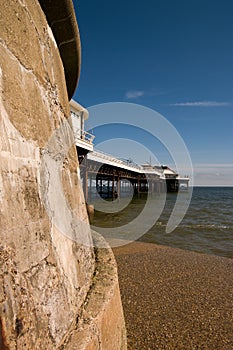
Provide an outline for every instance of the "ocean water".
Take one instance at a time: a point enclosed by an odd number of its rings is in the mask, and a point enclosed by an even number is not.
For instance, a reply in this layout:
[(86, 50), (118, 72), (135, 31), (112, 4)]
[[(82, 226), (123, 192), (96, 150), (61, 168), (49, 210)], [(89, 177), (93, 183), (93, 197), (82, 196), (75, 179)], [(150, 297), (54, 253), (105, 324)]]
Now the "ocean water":
[[(140, 241), (149, 242), (204, 253), (213, 254), (230, 258), (233, 258), (233, 187), (194, 187), (193, 192), (192, 199), (188, 210), (182, 221), (176, 229), (170, 233), (166, 233), (166, 226), (176, 201), (177, 195), (172, 193), (167, 194), (164, 208), (161, 214), (157, 219), (154, 225), (150, 225), (145, 229), (146, 233), (136, 238)], [(124, 227), (138, 217), (145, 206), (146, 200), (146, 195), (133, 198), (127, 206), (122, 210), (112, 213), (108, 213), (97, 210), (91, 224), (100, 228), (99, 232), (101, 232), (101, 228), (116, 228), (120, 238)], [(157, 210), (160, 205), (161, 195), (154, 195), (153, 209), (153, 213), (147, 214), (151, 216), (156, 215)], [(148, 219), (139, 224), (143, 233), (144, 227), (150, 221), (148, 215)], [(185, 192), (181, 194), (185, 200), (187, 195)], [(127, 232), (123, 237), (127, 240)], [(131, 232), (128, 233), (130, 239)]]

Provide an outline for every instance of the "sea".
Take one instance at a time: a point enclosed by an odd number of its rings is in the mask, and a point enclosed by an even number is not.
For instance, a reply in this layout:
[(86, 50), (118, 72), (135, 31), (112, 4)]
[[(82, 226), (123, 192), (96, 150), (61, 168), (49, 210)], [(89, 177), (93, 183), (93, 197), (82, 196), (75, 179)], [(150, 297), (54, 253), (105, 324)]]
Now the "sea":
[[(217, 255), (233, 259), (233, 187), (194, 187), (192, 193), (191, 201), (187, 211), (179, 225), (171, 232), (166, 231), (167, 224), (177, 199), (177, 194), (173, 193), (166, 193), (165, 204), (160, 215), (158, 215), (158, 208), (161, 204), (161, 195), (154, 193), (152, 213), (148, 214), (152, 217), (154, 213), (156, 218), (152, 225), (149, 220), (140, 220), (140, 215), (145, 207), (149, 195), (134, 196), (122, 210), (107, 213), (103, 210), (96, 210), (91, 222), (92, 227), (101, 233), (101, 228), (107, 229), (114, 228), (118, 233), (120, 238), (124, 227), (128, 227), (128, 223), (135, 221), (138, 226), (142, 233), (135, 236), (135, 240), (152, 243), (204, 253)], [(187, 192), (178, 194), (184, 202), (187, 198)], [(128, 231), (129, 239), (131, 239), (132, 232)], [(127, 231), (123, 236), (127, 240)], [(137, 224), (137, 217), (139, 219)]]

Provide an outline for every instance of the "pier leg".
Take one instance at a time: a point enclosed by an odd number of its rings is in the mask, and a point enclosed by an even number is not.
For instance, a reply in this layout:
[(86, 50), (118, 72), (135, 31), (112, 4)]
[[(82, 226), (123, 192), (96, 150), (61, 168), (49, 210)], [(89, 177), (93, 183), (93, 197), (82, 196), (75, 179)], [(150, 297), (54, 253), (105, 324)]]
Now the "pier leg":
[(117, 187), (118, 199), (120, 199), (121, 193), (121, 181), (119, 176), (118, 175), (117, 183)]
[(112, 182), (112, 202), (114, 199), (114, 190), (115, 192), (114, 187), (115, 187), (114, 184), (115, 178), (113, 175)]
[(108, 194), (107, 197), (110, 198), (110, 179), (108, 176), (107, 185), (107, 190)]
[(100, 192), (102, 195), (103, 189), (102, 176), (100, 179)]

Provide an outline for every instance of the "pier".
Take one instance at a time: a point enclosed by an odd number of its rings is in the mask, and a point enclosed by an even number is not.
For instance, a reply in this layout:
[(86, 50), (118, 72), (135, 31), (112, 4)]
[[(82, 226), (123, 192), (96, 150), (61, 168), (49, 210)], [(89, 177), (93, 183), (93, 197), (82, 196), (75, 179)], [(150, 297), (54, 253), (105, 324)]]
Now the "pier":
[(76, 102), (72, 100), (70, 104), (72, 121), (74, 130), (74, 134), (80, 169), (80, 178), (83, 184), (84, 194), (86, 202), (90, 202), (99, 196), (105, 199), (109, 199), (114, 200), (133, 192), (133, 195), (147, 194), (167, 192), (178, 192), (180, 189), (188, 191), (189, 177), (182, 177), (173, 170), (166, 166), (153, 166), (150, 164), (139, 165), (130, 160), (123, 160), (108, 154), (95, 150), (93, 144), (94, 136), (84, 130), (84, 123), (88, 116), (88, 111)]
[(125, 195), (131, 191), (135, 194), (156, 192), (160, 193), (165, 191), (166, 185), (165, 178), (156, 170), (151, 171), (149, 172), (144, 170), (142, 166), (141, 167), (136, 164), (131, 164), (107, 154), (98, 151), (94, 151), (87, 154), (87, 156), (80, 164), (80, 173), (83, 183), (85, 198), (90, 200), (99, 195), (103, 198), (109, 198), (113, 200)]

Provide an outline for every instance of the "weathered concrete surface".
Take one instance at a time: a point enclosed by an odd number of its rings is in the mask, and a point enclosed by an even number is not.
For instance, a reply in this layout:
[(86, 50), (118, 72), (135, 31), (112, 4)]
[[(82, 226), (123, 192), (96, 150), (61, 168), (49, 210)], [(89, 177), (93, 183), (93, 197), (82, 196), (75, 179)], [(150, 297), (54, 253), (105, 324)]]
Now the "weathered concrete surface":
[[(122, 350), (127, 350), (126, 337), (126, 332), (119, 288), (117, 273), (117, 265), (112, 250), (109, 248), (102, 248), (98, 249), (95, 249), (96, 265), (91, 287), (83, 306), (77, 319), (77, 328), (73, 330), (70, 337), (67, 341), (65, 349), (72, 350), (78, 349), (82, 350), (86, 349), (91, 350), (99, 349), (108, 350), (113, 350), (117, 349)], [(92, 232), (96, 246), (106, 246), (106, 243), (102, 237), (95, 232)]]
[[(72, 129), (67, 129), (67, 133), (61, 141), (55, 132), (69, 114), (68, 100), (62, 62), (54, 38), (39, 4), (35, 1), (33, 6), (32, 1), (0, 1), (1, 8), (0, 19), (0, 135), (1, 157), (0, 194), (1, 210), (1, 270), (2, 288), (0, 312), (4, 342), (9, 348), (30, 349), (42, 347), (47, 349), (59, 346), (72, 325), (80, 307), (85, 299), (91, 285), (94, 268), (94, 253), (92, 248), (78, 244), (62, 234), (56, 224), (52, 222), (47, 209), (42, 200), (41, 185), (45, 181), (51, 188), (55, 186), (49, 169), (44, 173), (42, 166), (43, 155), (52, 136), (59, 155), (71, 136)], [(73, 180), (77, 177), (77, 159), (74, 144), (63, 160), (62, 174), (65, 194), (74, 215), (78, 215), (79, 219), (86, 224), (86, 230), (81, 233), (85, 236), (90, 236), (82, 191), (78, 182)], [(48, 205), (54, 204), (52, 196)], [(51, 161), (57, 159), (51, 153)]]
[[(0, 182), (0, 348), (5, 349), (64, 349), (68, 339), (77, 325), (77, 318), (80, 313), (93, 285), (93, 275), (96, 268), (95, 257), (82, 188), (77, 179), (78, 162), (71, 129), (67, 120), (70, 113), (63, 67), (58, 48), (38, 1), (23, 0), (0, 1)], [(103, 322), (109, 313), (111, 303), (117, 307), (119, 315), (122, 311), (120, 298), (115, 279), (112, 293), (108, 294), (108, 299), (102, 301), (106, 309), (99, 308), (100, 314), (93, 326), (98, 334), (98, 350), (106, 342), (105, 338), (108, 334)], [(122, 332), (124, 326), (123, 318), (119, 316), (116, 323)], [(115, 349), (120, 349), (120, 340), (116, 345)]]

